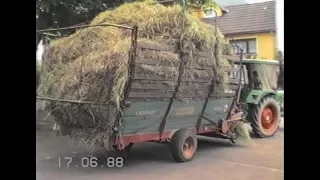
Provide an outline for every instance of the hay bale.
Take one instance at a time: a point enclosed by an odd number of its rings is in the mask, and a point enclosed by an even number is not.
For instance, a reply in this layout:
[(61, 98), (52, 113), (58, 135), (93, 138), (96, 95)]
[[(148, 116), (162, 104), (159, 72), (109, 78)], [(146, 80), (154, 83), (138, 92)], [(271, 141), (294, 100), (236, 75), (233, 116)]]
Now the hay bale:
[[(39, 87), (39, 94), (56, 98), (63, 99), (89, 101), (108, 104), (104, 106), (79, 105), (60, 103), (51, 103), (52, 113), (58, 123), (67, 126), (75, 126), (84, 127), (91, 124), (95, 124), (95, 133), (85, 133), (86, 140), (103, 146), (107, 148), (111, 145), (107, 142), (114, 137), (112, 127), (117, 124), (115, 116), (117, 109), (121, 110), (120, 105), (124, 98), (124, 91), (128, 78), (128, 54), (131, 43), (131, 31), (112, 27), (92, 27), (80, 30), (70, 36), (56, 40), (49, 45), (44, 56), (45, 59), (44, 70)], [(146, 43), (160, 46), (164, 46), (168, 45), (176, 47), (180, 50), (190, 52), (189, 60), (193, 63), (199, 63), (199, 58), (192, 57), (193, 53), (201, 51), (209, 52), (215, 55), (207, 62), (214, 66), (218, 76), (223, 80), (225, 75), (223, 71), (219, 70), (222, 66), (219, 64), (223, 61), (220, 57), (226, 50), (227, 43), (223, 40), (223, 36), (220, 31), (216, 33), (214, 27), (203, 23), (191, 15), (184, 12), (180, 6), (176, 5), (171, 7), (167, 7), (160, 4), (156, 4), (152, 1), (145, 1), (125, 4), (113, 10), (103, 12), (93, 19), (91, 25), (107, 23), (120, 24), (129, 26), (138, 25), (139, 29), (138, 38), (138, 43)], [(178, 68), (177, 64), (179, 57), (177, 53), (161, 52), (156, 52), (150, 53), (139, 51), (138, 56), (156, 59), (160, 61), (157, 67), (152, 67), (145, 65), (140, 66), (138, 72), (178, 77)], [(207, 76), (211, 77), (213, 72), (209, 73), (203, 73), (195, 71), (184, 72), (193, 76)], [(161, 66), (161, 63), (167, 63), (172, 64), (172, 67)], [(105, 140), (97, 138), (97, 134)]]

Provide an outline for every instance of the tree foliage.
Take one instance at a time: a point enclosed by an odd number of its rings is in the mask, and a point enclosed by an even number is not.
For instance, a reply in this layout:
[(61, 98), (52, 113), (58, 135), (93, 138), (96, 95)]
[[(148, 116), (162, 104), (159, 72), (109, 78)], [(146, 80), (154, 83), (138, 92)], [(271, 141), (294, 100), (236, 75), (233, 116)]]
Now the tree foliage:
[(38, 28), (36, 29), (40, 29), (54, 27), (61, 27), (73, 25), (86, 22), (90, 20), (100, 12), (105, 10), (109, 8), (113, 8), (126, 1), (127, 0), (70, 0), (66, 1), (60, 0), (36, 0), (36, 17)]
[[(37, 29), (41, 29), (55, 27), (63, 27), (77, 24), (82, 23), (89, 21), (98, 14), (98, 13), (107, 9), (112, 9), (116, 7), (125, 2), (130, 2), (136, 0), (66, 0), (36, 0), (36, 19)], [(174, 0), (183, 6), (190, 5), (201, 7), (216, 6), (215, 0)]]
[[(79, 24), (86, 23), (91, 20), (99, 13), (103, 11), (108, 9), (112, 9), (118, 6), (123, 3), (128, 2), (137, 1), (139, 0), (36, 0), (36, 29), (42, 29), (62, 27), (70, 26)], [(187, 9), (188, 5), (191, 5), (201, 7), (206, 7), (206, 8), (215, 6), (216, 4), (214, 0), (172, 0), (172, 2), (178, 3)], [(42, 38), (38, 34), (36, 38), (36, 44)]]
[(217, 4), (215, 0), (176, 0), (180, 5), (187, 9), (188, 7), (188, 5), (195, 6), (201, 8), (214, 8), (218, 5)]
[[(42, 29), (64, 27), (69, 26), (86, 23), (94, 18), (98, 13), (107, 9), (111, 9), (116, 7), (125, 2), (129, 2), (132, 0), (66, 0), (36, 0), (36, 29)], [(36, 34), (36, 44), (43, 38), (40, 34)], [(64, 33), (70, 33), (68, 30)]]

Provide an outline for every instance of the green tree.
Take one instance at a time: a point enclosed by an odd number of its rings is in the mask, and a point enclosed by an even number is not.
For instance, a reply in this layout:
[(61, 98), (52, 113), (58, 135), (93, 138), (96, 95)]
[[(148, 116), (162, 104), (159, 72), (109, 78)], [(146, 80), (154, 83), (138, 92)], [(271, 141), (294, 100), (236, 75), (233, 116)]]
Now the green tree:
[(217, 7), (217, 4), (215, 0), (176, 0), (176, 2), (180, 4), (180, 5), (186, 9), (188, 9), (188, 5), (195, 6), (199, 7), (203, 9), (209, 8), (213, 8)]
[[(42, 29), (62, 27), (70, 26), (83, 23), (86, 23), (91, 20), (99, 13), (107, 9), (112, 9), (116, 7), (125, 2), (139, 1), (137, 0), (66, 0), (36, 0), (36, 29)], [(186, 9), (187, 9), (189, 5), (197, 6), (203, 8), (215, 7), (216, 5), (215, 0), (172, 0), (172, 2), (176, 2)], [(38, 33), (36, 36), (36, 44), (38, 44), (39, 40), (43, 38)], [(73, 33), (73, 31), (64, 31), (63, 34)]]
[[(112, 9), (116, 7), (125, 2), (129, 2), (132, 0), (36, 0), (36, 29), (43, 29), (63, 27), (86, 23), (93, 19), (97, 14), (107, 9)], [(41, 34), (36, 34), (36, 47), (40, 40), (45, 37)], [(74, 30), (69, 30), (61, 32), (62, 35), (66, 35), (74, 32)]]
[(109, 0), (70, 0), (66, 1), (60, 0), (36, 0), (36, 11), (37, 29), (41, 29), (55, 27), (61, 27), (73, 25), (80, 23), (86, 22), (90, 20), (98, 13), (109, 8), (115, 7), (119, 4), (124, 2), (124, 0), (119, 0), (115, 1)]

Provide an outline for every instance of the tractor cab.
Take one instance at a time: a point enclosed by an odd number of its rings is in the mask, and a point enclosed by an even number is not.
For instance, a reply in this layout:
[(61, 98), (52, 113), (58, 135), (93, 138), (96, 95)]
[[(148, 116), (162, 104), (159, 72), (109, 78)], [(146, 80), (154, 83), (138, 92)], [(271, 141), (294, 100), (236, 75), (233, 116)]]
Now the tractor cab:
[(238, 101), (245, 106), (245, 108), (248, 113), (247, 119), (250, 121), (253, 131), (258, 137), (266, 137), (273, 136), (277, 132), (281, 118), (281, 110), (283, 110), (284, 94), (281, 86), (278, 81), (280, 76), (283, 76), (282, 71), (282, 63), (277, 60), (244, 59), (241, 61), (231, 61), (231, 65), (236, 71), (231, 74), (231, 78), (235, 78), (233, 82), (239, 82), (240, 84), (240, 97)]
[[(277, 91), (278, 89), (278, 78), (280, 74), (280, 70), (279, 61), (275, 60), (267, 60), (247, 59), (243, 59), (242, 61), (243, 69), (241, 73), (242, 73), (242, 84), (244, 84), (244, 88), (247, 88), (253, 90), (272, 90)], [(234, 65), (240, 65), (240, 61), (236, 61), (235, 60)]]

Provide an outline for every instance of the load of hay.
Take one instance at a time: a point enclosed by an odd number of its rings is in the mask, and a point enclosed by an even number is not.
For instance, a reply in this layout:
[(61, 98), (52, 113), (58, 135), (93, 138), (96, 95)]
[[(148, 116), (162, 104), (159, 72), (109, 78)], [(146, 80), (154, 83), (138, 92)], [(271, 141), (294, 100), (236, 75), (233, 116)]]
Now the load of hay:
[[(109, 27), (94, 27), (78, 30), (73, 35), (53, 41), (45, 52), (45, 60), (44, 69), (38, 91), (39, 95), (60, 99), (87, 101), (93, 101), (97, 104), (76, 104), (57, 102), (51, 102), (51, 113), (59, 124), (68, 127), (81, 127), (87, 130), (79, 132), (72, 131), (72, 135), (77, 136), (81, 133), (82, 140), (91, 145), (99, 145), (109, 148), (110, 142), (115, 136), (112, 128), (120, 122), (115, 122), (117, 113), (121, 108), (124, 97), (124, 92), (128, 78), (129, 52), (131, 45), (131, 31), (121, 28)], [(186, 12), (178, 5), (168, 7), (149, 1), (124, 4), (114, 10), (102, 12), (90, 24), (95, 25), (106, 23), (119, 24), (129, 26), (137, 25), (139, 29), (138, 36), (138, 43), (145, 43), (158, 46), (167, 45), (173, 46), (182, 51), (190, 52), (190, 63), (199, 63), (192, 59), (192, 52), (209, 52), (213, 54), (209, 64), (214, 66), (215, 75), (222, 81), (225, 74), (220, 69), (226, 62), (221, 59), (222, 55), (226, 50), (226, 43), (223, 39), (223, 35), (219, 32), (215, 33), (215, 28), (203, 23)], [(158, 75), (177, 76), (179, 67), (166, 68), (160, 65), (156, 69), (142, 64), (137, 66), (140, 72), (153, 73)], [(157, 57), (159, 64), (167, 62), (173, 63), (179, 60), (178, 53), (155, 52), (150, 54), (140, 51), (137, 56), (148, 56)], [(201, 76), (195, 71), (190, 72), (194, 76)], [(213, 76), (208, 73), (202, 76)], [(89, 129), (93, 123), (93, 130)]]

